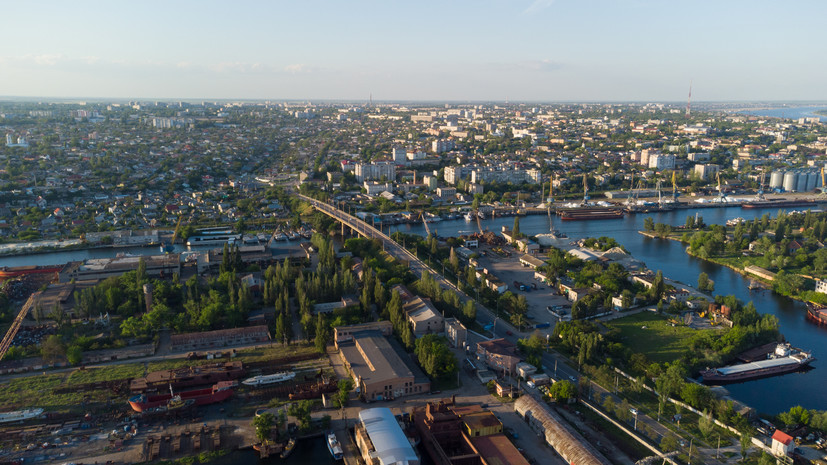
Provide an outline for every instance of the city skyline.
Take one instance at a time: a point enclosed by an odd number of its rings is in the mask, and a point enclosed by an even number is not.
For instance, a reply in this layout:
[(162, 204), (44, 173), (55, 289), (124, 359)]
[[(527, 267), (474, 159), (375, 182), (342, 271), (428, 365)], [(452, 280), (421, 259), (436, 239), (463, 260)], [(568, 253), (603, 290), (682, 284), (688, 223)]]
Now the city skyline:
[(278, 4), (251, 2), (231, 6), (216, 2), (141, 3), (116, 6), (104, 2), (9, 4), (0, 20), (5, 39), (0, 46), (0, 95), (45, 98), (327, 100), (366, 101), (372, 94), (374, 101), (685, 101), (691, 81), (694, 101), (795, 100), (811, 101), (827, 99), (819, 78), (825, 75), (825, 65), (817, 60), (819, 47), (805, 32), (816, 29), (827, 8), (818, 2), (797, 2), (794, 8), (770, 2), (693, 2), (684, 6), (642, 1), (573, 2), (561, 0), (503, 1), (401, 4), (353, 3)]

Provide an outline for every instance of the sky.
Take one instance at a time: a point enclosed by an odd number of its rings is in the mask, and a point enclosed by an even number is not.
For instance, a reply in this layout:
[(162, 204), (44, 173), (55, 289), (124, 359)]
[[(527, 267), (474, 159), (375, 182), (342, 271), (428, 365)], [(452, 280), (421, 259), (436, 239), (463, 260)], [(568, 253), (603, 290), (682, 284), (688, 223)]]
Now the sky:
[(418, 0), (166, 1), (0, 0), (0, 96), (29, 97), (148, 99), (232, 99), (367, 100), (372, 94), (374, 101), (685, 101), (691, 84), (693, 101), (827, 100), (827, 52), (822, 31), (827, 12), (827, 1), (783, 1), (577, 0)]

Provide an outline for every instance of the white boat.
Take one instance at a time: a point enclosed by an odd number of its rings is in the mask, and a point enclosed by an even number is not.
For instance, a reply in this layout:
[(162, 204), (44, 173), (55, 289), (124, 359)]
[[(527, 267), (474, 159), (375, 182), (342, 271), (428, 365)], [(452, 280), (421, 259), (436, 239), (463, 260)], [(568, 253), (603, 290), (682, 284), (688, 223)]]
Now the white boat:
[(43, 414), (44, 411), (41, 407), (36, 409), (20, 410), (17, 411), (5, 412), (0, 413), (0, 423), (7, 423), (27, 420), (38, 417)]
[(327, 443), (329, 451), (335, 460), (343, 460), (343, 450), (337, 438), (336, 437), (335, 433), (331, 432), (327, 434)]
[(473, 212), (469, 212), (464, 215), (465, 222), (466, 221), (470, 222), (474, 220), (475, 217), (474, 216)]
[(281, 372), (269, 375), (261, 375), (246, 379), (241, 383), (248, 386), (261, 386), (278, 383), (290, 380), (295, 378), (296, 374), (292, 372)]

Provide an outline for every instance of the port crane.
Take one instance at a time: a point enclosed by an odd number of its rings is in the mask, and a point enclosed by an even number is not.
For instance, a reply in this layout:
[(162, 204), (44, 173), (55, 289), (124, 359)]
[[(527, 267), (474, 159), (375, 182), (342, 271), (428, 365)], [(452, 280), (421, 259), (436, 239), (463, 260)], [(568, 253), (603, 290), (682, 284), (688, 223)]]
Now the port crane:
[(756, 197), (756, 201), (761, 201), (765, 200), (764, 194), (764, 190), (765, 172), (762, 171), (760, 175), (761, 179), (760, 180), (759, 189), (757, 192)]
[(676, 173), (673, 169), (672, 176), (672, 181), (673, 193), (672, 191), (673, 202), (676, 203), (679, 195), (678, 193), (676, 179)]
[(169, 243), (163, 245), (162, 250), (165, 253), (171, 253), (174, 249), (174, 245), (179, 233), (183, 218), (183, 215), (180, 215), (177, 223), (172, 237)]
[(582, 204), (583, 206), (587, 206), (588, 204), (588, 199), (589, 201), (590, 197), (588, 194), (588, 190), (587, 175), (585, 174), (584, 173), (583, 178), (584, 195)]
[(721, 202), (725, 202), (726, 200), (726, 195), (723, 190), (721, 184), (720, 172), (718, 172), (716, 176), (717, 176), (717, 189), (719, 192), (719, 201)]

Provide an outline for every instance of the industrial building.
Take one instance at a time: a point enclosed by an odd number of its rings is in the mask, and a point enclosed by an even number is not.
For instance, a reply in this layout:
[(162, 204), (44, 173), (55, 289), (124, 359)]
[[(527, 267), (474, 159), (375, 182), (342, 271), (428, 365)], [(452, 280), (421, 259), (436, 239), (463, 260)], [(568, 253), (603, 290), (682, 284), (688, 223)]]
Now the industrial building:
[(441, 333), (444, 329), (444, 320), (442, 316), (429, 299), (416, 296), (403, 305), (403, 310), (412, 326), (415, 337), (420, 337), (430, 333)]
[(67, 263), (59, 273), (59, 282), (66, 283), (73, 281), (98, 280), (120, 276), (127, 272), (137, 270), (142, 260), (145, 265), (146, 275), (156, 277), (171, 277), (176, 273), (180, 275), (181, 269), (180, 254), (168, 254), (166, 255), (144, 256), (130, 256), (111, 258), (89, 259), (83, 262), (77, 261)]
[(419, 465), (420, 461), (403, 430), (389, 408), (372, 408), (359, 411), (359, 422), (355, 427), (354, 432), (357, 446), (362, 455), (362, 460), (368, 465)]
[(503, 425), (492, 412), (484, 410), (479, 405), (457, 406), (452, 398), (437, 402), (433, 402), (414, 409), (413, 414), (414, 423), (422, 439), (422, 445), (434, 464), (438, 465), (527, 465), (528, 461), (503, 433)]
[(413, 362), (400, 346), (384, 336), (380, 330), (369, 329), (350, 333), (347, 339), (337, 337), (337, 346), (344, 364), (354, 381), (360, 396), (366, 401), (388, 400), (406, 396), (430, 392), (430, 381)]
[(567, 423), (546, 405), (539, 402), (531, 396), (525, 395), (515, 401), (514, 406), (515, 410), (529, 425), (533, 429), (544, 436), (547, 443), (568, 463), (575, 463), (579, 465), (608, 465), (612, 463), (595, 449), (577, 432), (566, 424)]
[(501, 373), (516, 373), (516, 366), (521, 361), (520, 357), (516, 355), (516, 345), (503, 338), (502, 338), (477, 343), (477, 355), (480, 360), (484, 360), (489, 367)]
[(171, 350), (178, 351), (184, 351), (197, 349), (216, 348), (254, 343), (266, 343), (271, 339), (267, 325), (254, 326), (202, 332), (179, 334), (171, 336)]

